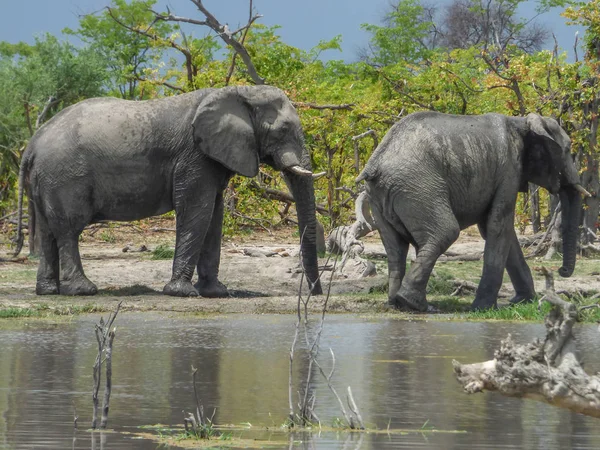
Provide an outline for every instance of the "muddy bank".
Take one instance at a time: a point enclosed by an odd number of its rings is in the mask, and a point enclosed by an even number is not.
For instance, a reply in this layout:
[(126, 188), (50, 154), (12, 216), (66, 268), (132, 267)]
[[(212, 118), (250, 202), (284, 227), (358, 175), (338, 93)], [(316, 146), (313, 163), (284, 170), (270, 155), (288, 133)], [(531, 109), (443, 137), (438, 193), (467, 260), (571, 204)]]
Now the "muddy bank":
[[(111, 309), (122, 299), (124, 309), (134, 311), (165, 311), (199, 313), (291, 313), (296, 311), (301, 272), (299, 264), (297, 239), (289, 229), (274, 234), (258, 233), (227, 240), (223, 243), (220, 273), (221, 281), (228, 286), (232, 297), (223, 299), (191, 298), (176, 298), (163, 295), (162, 288), (170, 278), (172, 259), (153, 259), (152, 251), (122, 251), (125, 247), (136, 250), (142, 245), (152, 250), (160, 245), (173, 247), (175, 234), (163, 226), (160, 232), (124, 227), (109, 228), (101, 233), (86, 230), (81, 243), (81, 254), (86, 275), (99, 287), (99, 294), (93, 297), (35, 296), (34, 292), (37, 261), (21, 258), (16, 262), (0, 262), (0, 308), (62, 307), (66, 306), (103, 310)], [(325, 292), (332, 277), (329, 310), (335, 312), (383, 313), (388, 311), (386, 304), (387, 266), (379, 237), (375, 233), (365, 238), (365, 253), (378, 270), (375, 276), (361, 277), (364, 267), (350, 261), (341, 273), (333, 270), (334, 260), (320, 258), (320, 265), (327, 268), (322, 275)], [(481, 271), (481, 261), (456, 261), (455, 255), (472, 255), (483, 251), (483, 240), (472, 233), (463, 233), (460, 238), (449, 250), (455, 260), (448, 261), (440, 260), (435, 270), (474, 283), (478, 283)], [(557, 289), (600, 289), (600, 263), (588, 260), (578, 266), (573, 277), (566, 279), (557, 278)], [(310, 305), (311, 310), (321, 310), (325, 296), (312, 298)], [(460, 298), (467, 306), (473, 299), (467, 292)], [(543, 291), (543, 280), (536, 276), (536, 290)], [(510, 293), (512, 288), (506, 276), (503, 291)], [(538, 262), (531, 259), (528, 264), (532, 267)], [(6, 247), (1, 253), (9, 252)]]

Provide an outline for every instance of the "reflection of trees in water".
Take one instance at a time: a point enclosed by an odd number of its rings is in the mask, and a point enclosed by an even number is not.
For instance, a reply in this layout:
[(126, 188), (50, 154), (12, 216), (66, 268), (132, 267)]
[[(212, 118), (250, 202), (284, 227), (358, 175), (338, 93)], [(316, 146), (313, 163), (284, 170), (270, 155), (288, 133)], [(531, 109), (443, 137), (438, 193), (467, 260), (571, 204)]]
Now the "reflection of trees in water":
[[(21, 443), (35, 438), (42, 439), (46, 436), (57, 436), (56, 416), (60, 415), (67, 423), (72, 416), (72, 395), (76, 373), (75, 369), (74, 350), (78, 344), (78, 337), (75, 326), (61, 326), (58, 334), (56, 326), (41, 323), (30, 326), (24, 324), (17, 329), (12, 329), (6, 332), (11, 334), (13, 344), (3, 347), (0, 365), (0, 386), (7, 389), (0, 389), (6, 393), (0, 397), (0, 416), (6, 419), (4, 432), (0, 433), (8, 440)], [(88, 390), (91, 394), (91, 382)], [(93, 327), (89, 331), (93, 335)]]

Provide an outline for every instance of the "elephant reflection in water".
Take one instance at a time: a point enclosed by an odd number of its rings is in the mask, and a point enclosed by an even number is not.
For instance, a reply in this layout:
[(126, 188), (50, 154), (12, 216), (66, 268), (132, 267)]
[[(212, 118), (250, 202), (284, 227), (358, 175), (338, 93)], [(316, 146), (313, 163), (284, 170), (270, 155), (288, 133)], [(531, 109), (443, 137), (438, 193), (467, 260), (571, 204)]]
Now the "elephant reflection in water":
[[(436, 260), (459, 237), (459, 231), (476, 223), (485, 241), (483, 271), (472, 308), (481, 309), (496, 307), (505, 267), (516, 291), (512, 303), (531, 300), (535, 295), (533, 279), (518, 242), (514, 227), (515, 206), (518, 192), (526, 192), (529, 181), (560, 196), (562, 208), (563, 264), (559, 271), (561, 276), (570, 277), (575, 267), (581, 194), (590, 195), (580, 186), (578, 174), (571, 155), (569, 137), (554, 119), (531, 114), (526, 117), (509, 117), (498, 114), (475, 116), (461, 116), (430, 112), (410, 114), (391, 128), (371, 157), (356, 181), (365, 180), (371, 206), (388, 258), (389, 280), (389, 303), (395, 307), (427, 311), (426, 286)], [(414, 245), (417, 251), (416, 259), (406, 274), (406, 260), (409, 244)]]

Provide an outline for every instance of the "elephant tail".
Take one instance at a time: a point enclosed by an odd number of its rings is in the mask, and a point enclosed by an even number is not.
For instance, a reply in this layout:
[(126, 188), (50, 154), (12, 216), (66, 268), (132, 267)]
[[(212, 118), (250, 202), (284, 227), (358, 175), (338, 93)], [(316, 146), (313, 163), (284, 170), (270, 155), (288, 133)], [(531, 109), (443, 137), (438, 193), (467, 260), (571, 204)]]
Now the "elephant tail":
[(27, 151), (23, 155), (21, 163), (19, 172), (18, 189), (18, 208), (17, 212), (18, 216), (17, 221), (17, 229), (16, 236), (14, 240), (16, 247), (15, 251), (13, 255), (14, 257), (18, 256), (22, 249), (24, 240), (23, 232), (22, 228), (23, 210), (24, 179), (25, 175), (29, 168), (29, 159), (27, 156)]

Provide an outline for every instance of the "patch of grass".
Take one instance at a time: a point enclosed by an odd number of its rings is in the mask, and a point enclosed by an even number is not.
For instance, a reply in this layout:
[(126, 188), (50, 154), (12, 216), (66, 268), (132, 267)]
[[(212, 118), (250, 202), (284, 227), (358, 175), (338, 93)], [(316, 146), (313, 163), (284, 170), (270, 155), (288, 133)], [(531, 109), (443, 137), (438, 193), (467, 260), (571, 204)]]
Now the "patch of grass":
[(429, 295), (451, 295), (456, 289), (452, 282), (454, 278), (451, 272), (445, 269), (438, 269), (430, 278), (428, 282), (426, 293)]
[(50, 314), (61, 316), (69, 316), (73, 315), (93, 313), (104, 312), (110, 310), (103, 306), (98, 305), (91, 303), (83, 305), (64, 305), (58, 306), (54, 308), (49, 308), (47, 305), (43, 305), (48, 312), (50, 316)]
[(104, 230), (99, 234), (99, 238), (103, 241), (107, 243), (111, 243), (111, 244), (116, 242), (116, 237), (113, 231), (109, 229), (108, 230)]
[(465, 319), (469, 320), (504, 321), (542, 321), (550, 309), (550, 304), (544, 303), (539, 310), (537, 302), (524, 304), (507, 306), (496, 309), (492, 309), (483, 311), (474, 311), (464, 316)]
[(387, 294), (388, 292), (388, 283), (387, 278), (383, 283), (370, 287), (369, 292), (369, 294)]
[(174, 257), (174, 253), (175, 253), (174, 249), (164, 244), (162, 244), (158, 246), (152, 251), (152, 259), (154, 260), (171, 259)]
[(52, 307), (47, 304), (39, 304), (27, 308), (15, 307), (11, 307), (0, 309), (0, 319), (19, 318), (48, 318), (58, 316), (71, 316), (81, 314), (104, 312), (108, 310), (104, 307), (91, 303), (83, 305), (63, 305)]
[(0, 310), (0, 318), (17, 318), (34, 317), (38, 317), (41, 315), (39, 311), (35, 309), (31, 308), (10, 307), (5, 309)]
[(447, 295), (445, 296), (433, 296), (428, 298), (428, 302), (442, 313), (465, 313), (470, 311), (470, 307), (474, 297), (459, 297)]
[(3, 270), (0, 274), (0, 282), (8, 281), (14, 283), (25, 281), (32, 281), (36, 280), (37, 272), (37, 267), (32, 267), (27, 269), (7, 270)]

